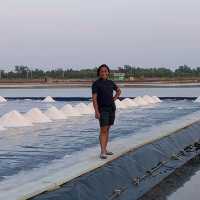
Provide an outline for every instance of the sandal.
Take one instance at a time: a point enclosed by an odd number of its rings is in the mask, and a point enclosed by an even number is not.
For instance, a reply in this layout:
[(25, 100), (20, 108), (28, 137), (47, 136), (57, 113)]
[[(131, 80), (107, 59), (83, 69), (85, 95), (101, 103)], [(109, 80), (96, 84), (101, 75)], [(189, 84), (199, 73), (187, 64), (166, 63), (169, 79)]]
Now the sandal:
[(114, 153), (110, 151), (108, 151), (107, 150), (106, 155), (113, 155)]
[(100, 158), (103, 159), (107, 159), (107, 158), (106, 154), (100, 154)]

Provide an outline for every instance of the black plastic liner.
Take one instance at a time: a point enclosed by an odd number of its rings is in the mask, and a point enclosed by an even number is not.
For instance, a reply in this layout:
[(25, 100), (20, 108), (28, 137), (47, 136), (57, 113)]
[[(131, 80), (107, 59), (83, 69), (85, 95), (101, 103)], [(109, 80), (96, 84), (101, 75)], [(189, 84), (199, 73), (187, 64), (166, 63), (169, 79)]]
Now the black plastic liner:
[[(59, 101), (90, 101), (91, 99), (91, 97), (52, 97), (54, 100)], [(158, 97), (162, 100), (169, 100), (167, 99), (172, 100), (194, 100), (198, 97)], [(5, 97), (6, 99), (11, 100), (22, 100), (27, 99), (38, 100), (42, 100), (46, 97)], [(134, 97), (120, 97), (120, 100), (122, 100), (126, 98), (136, 98)]]
[(189, 126), (167, 136), (129, 152), (110, 162), (101, 167), (79, 177), (63, 185), (60, 189), (50, 192), (44, 193), (32, 199), (37, 200), (116, 200), (135, 200), (142, 196), (153, 187), (160, 182), (175, 170), (200, 153), (200, 122), (197, 122)]

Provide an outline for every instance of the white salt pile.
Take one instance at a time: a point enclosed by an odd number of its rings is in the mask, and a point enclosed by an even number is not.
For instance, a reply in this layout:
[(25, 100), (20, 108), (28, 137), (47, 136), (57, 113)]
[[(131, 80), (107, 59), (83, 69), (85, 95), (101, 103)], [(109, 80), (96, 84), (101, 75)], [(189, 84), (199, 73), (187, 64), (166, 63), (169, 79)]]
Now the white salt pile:
[(61, 108), (60, 111), (66, 116), (81, 116), (81, 114), (69, 104), (67, 104)]
[(67, 117), (59, 110), (54, 106), (53, 106), (49, 108), (45, 113), (46, 116), (53, 120), (55, 120), (66, 119)]
[(156, 103), (154, 99), (151, 97), (147, 95), (144, 95), (142, 98), (147, 102), (150, 104), (152, 104)]
[(143, 106), (150, 105), (148, 104), (150, 103), (145, 100), (140, 96), (139, 96), (135, 98), (134, 99), (133, 101), (139, 106)]
[(0, 96), (0, 103), (7, 102), (7, 101), (4, 97)]
[(126, 106), (123, 102), (122, 104), (122, 100), (121, 102), (118, 98), (115, 102), (116, 108), (120, 109), (124, 109), (127, 108), (127, 104)]
[(129, 107), (128, 106), (118, 99), (115, 101), (115, 103), (117, 108), (125, 109)]
[(0, 125), (0, 131), (2, 131), (6, 129), (4, 127)]
[(88, 114), (94, 114), (95, 111), (94, 110), (93, 105), (92, 107), (89, 105), (87, 105), (87, 110)]
[(80, 103), (76, 105), (75, 108), (80, 114), (92, 114), (93, 113), (91, 109), (85, 104), (84, 103)]
[(161, 99), (156, 96), (151, 97), (155, 100), (154, 101), (158, 103), (163, 102), (160, 100)]
[(93, 103), (89, 103), (87, 106), (91, 113), (94, 113), (94, 110)]
[(46, 103), (51, 102), (55, 102), (55, 101), (51, 96), (47, 96), (44, 100), (41, 101), (44, 102), (48, 102)]
[(32, 126), (32, 123), (21, 114), (17, 111), (13, 110), (15, 111), (12, 111), (4, 115), (0, 118), (0, 125), (4, 127), (17, 127)]
[(33, 123), (45, 123), (52, 122), (52, 120), (46, 116), (46, 115), (42, 113), (40, 109), (36, 108), (34, 108), (30, 110), (25, 114), (24, 113), (24, 117)]
[(125, 106), (130, 107), (135, 107), (139, 105), (131, 99), (130, 98), (126, 98), (121, 101)]
[(196, 102), (200, 102), (200, 96), (198, 97), (193, 101)]
[(80, 104), (75, 105), (75, 107), (86, 108), (87, 108), (87, 105), (83, 103), (78, 103)]
[(93, 103), (92, 102), (88, 104), (88, 106), (93, 108)]

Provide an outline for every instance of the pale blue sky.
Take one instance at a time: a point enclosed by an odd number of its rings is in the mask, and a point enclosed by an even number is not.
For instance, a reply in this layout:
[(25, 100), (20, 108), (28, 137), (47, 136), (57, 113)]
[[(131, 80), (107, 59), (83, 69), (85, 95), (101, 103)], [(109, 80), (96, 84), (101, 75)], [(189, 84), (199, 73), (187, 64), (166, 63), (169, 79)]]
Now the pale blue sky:
[(199, 58), (200, 52), (200, 0), (7, 0), (5, 1), (1, 0), (0, 13), (0, 66), (11, 66), (17, 64), (26, 64), (31, 66), (78, 67), (92, 67), (102, 63), (106, 63), (113, 67), (117, 67), (126, 64), (138, 65), (143, 67), (158, 66), (174, 66), (182, 64), (187, 64), (191, 66), (200, 66)]

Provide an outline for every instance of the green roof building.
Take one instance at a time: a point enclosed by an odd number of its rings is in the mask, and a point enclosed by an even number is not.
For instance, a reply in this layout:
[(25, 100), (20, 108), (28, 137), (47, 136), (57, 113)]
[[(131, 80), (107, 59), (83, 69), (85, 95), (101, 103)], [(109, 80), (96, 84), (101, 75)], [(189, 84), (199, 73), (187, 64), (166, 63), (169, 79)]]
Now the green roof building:
[(125, 73), (114, 73), (113, 76), (115, 81), (124, 81), (125, 79)]

